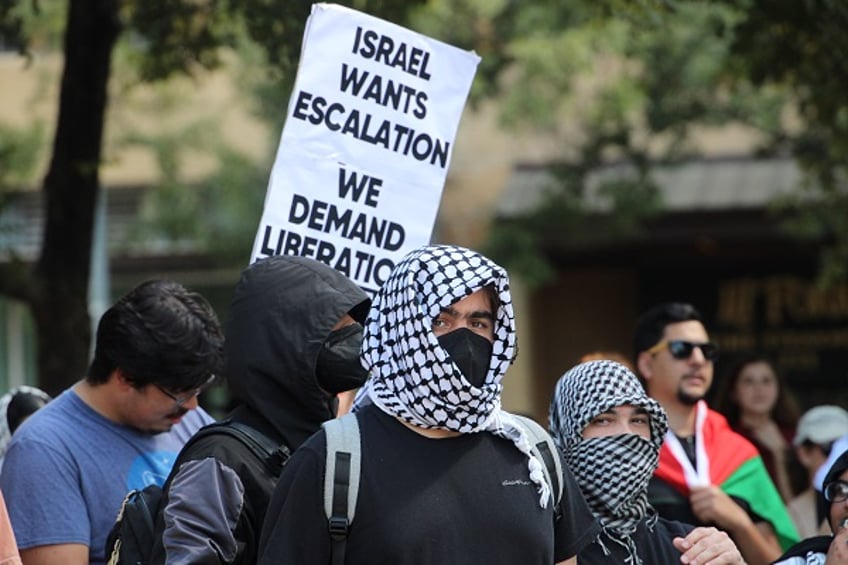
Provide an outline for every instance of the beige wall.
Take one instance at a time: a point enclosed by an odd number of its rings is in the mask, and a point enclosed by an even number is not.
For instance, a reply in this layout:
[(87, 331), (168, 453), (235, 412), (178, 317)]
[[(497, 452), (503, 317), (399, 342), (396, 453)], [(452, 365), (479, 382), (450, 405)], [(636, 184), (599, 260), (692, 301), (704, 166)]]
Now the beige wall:
[(637, 314), (636, 274), (627, 270), (607, 269), (575, 270), (561, 272), (557, 282), (535, 291), (531, 303), (531, 342), (524, 342), (529, 357), (533, 360), (532, 375), (533, 385), (532, 414), (546, 419), (548, 406), (555, 383), (564, 372), (577, 363), (581, 355), (598, 350), (615, 350), (629, 356), (633, 320)]

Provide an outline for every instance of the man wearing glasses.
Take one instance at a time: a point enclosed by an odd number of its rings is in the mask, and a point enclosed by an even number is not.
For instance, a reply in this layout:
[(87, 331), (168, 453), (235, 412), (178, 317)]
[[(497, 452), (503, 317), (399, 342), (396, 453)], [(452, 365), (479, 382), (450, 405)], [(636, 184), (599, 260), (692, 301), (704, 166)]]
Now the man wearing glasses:
[(24, 565), (57, 564), (76, 565), (105, 563), (104, 543), (127, 491), (164, 482), (180, 449), (195, 431), (213, 419), (198, 406), (197, 396), (222, 373), (224, 337), (215, 313), (204, 298), (171, 281), (149, 281), (136, 287), (105, 312), (98, 325), (94, 357), (85, 377), (30, 417), (16, 432), (7, 451), (0, 482)]
[(718, 355), (718, 346), (711, 342), (697, 309), (686, 303), (666, 303), (654, 307), (639, 318), (634, 333), (634, 347), (636, 366), (649, 395), (660, 403), (668, 415), (669, 425), (660, 453), (659, 467), (649, 485), (648, 495), (651, 505), (665, 518), (698, 525), (713, 525), (727, 532), (736, 543), (746, 561), (751, 565), (771, 563), (782, 550), (795, 542), (798, 537), (777, 491), (769, 477), (755, 447), (741, 436), (730, 429), (724, 417), (708, 408), (704, 399), (713, 381), (714, 362)]
[(776, 561), (775, 565), (837, 564), (848, 563), (848, 450), (838, 457), (826, 475), (822, 494), (824, 506), (827, 510), (827, 518), (833, 534), (808, 538), (792, 547)]

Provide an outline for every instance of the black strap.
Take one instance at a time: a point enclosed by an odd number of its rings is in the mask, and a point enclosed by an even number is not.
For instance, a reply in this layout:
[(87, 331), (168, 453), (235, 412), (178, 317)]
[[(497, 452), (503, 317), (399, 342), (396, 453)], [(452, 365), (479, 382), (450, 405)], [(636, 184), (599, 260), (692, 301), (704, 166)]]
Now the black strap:
[(345, 546), (350, 526), (348, 518), (348, 499), (350, 472), (351, 454), (346, 452), (336, 452), (335, 457), (335, 471), (333, 479), (333, 492), (332, 515), (329, 520), (329, 531), (332, 542), (331, 549), (332, 565), (343, 565), (345, 558)]
[(275, 476), (279, 476), (284, 466), (291, 454), (289, 449), (285, 444), (277, 443), (256, 428), (238, 421), (226, 420), (219, 423), (218, 431), (228, 432), (233, 431), (240, 435), (242, 440), (259, 459), (263, 461), (270, 472)]
[(155, 515), (151, 513), (151, 505), (156, 507), (161, 499), (153, 499), (143, 490), (138, 492), (137, 496), (142, 499), (143, 503), (139, 505), (142, 510), (144, 524), (146, 529), (144, 530), (152, 532), (155, 531), (154, 526)]
[(561, 517), (561, 506), (557, 497), (557, 493), (559, 493), (561, 488), (555, 462), (553, 458), (554, 456), (549, 447), (548, 442), (541, 441), (536, 446), (541, 456), (550, 476), (552, 492), (551, 497), (553, 504), (555, 520), (559, 521)]
[[(257, 459), (263, 462), (269, 471), (275, 476), (279, 476), (285, 463), (290, 455), (290, 451), (285, 444), (278, 444), (266, 435), (250, 425), (228, 419), (210, 424), (197, 431), (186, 444), (181, 451), (178, 463), (182, 463), (187, 458), (191, 457), (191, 450), (198, 441), (210, 435), (219, 435), (230, 436), (248, 447)], [(174, 469), (179, 468), (176, 463)]]

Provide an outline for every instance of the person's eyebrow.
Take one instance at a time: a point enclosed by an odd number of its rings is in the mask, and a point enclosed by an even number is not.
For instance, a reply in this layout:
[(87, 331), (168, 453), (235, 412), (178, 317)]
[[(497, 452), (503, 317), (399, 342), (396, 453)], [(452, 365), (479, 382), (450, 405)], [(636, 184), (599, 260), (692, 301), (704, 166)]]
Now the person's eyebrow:
[[(480, 310), (478, 311), (473, 311), (467, 314), (466, 317), (471, 318), (485, 318), (490, 320), (494, 320), (494, 315), (491, 311), (485, 310)], [(447, 314), (456, 317), (462, 317), (461, 313), (454, 308), (453, 306), (441, 308), (441, 313)]]
[(636, 414), (643, 415), (649, 415), (649, 413), (646, 408), (642, 407), (637, 407), (635, 411)]
[(490, 320), (494, 320), (494, 314), (490, 311), (486, 310), (484, 311), (475, 311), (468, 314), (468, 318), (485, 318)]

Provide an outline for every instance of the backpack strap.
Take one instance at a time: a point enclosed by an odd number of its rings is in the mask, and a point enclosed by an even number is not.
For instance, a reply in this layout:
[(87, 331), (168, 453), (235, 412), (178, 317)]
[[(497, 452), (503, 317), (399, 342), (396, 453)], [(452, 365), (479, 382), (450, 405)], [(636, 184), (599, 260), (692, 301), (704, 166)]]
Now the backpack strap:
[(324, 489), (324, 507), (328, 522), (329, 531), (332, 542), (331, 551), (333, 565), (343, 565), (345, 557), (345, 544), (354, 515), (358, 493), (361, 469), (361, 449), (358, 424), (355, 414), (350, 413), (340, 418), (327, 421), (322, 424), (327, 441)]
[(222, 421), (222, 430), (230, 428), (238, 434), (241, 434), (243, 442), (248, 446), (255, 455), (263, 461), (268, 469), (273, 475), (278, 477), (281, 473), (284, 466), (291, 454), (289, 448), (283, 443), (277, 443), (266, 435), (255, 428), (241, 422), (231, 420)]
[(543, 462), (543, 468), (547, 482), (551, 488), (554, 505), (555, 515), (559, 520), (559, 503), (562, 497), (563, 485), (563, 471), (561, 461), (557, 454), (557, 448), (549, 434), (533, 419), (512, 413), (528, 434), (534, 454)]
[(278, 478), (290, 455), (290, 449), (284, 444), (278, 444), (266, 435), (255, 428), (244, 423), (228, 419), (204, 426), (193, 435), (182, 449), (178, 458), (174, 465), (172, 474), (175, 474), (181, 463), (191, 457), (191, 447), (201, 439), (213, 435), (223, 435), (228, 436), (244, 444), (256, 458), (264, 463), (269, 472)]

